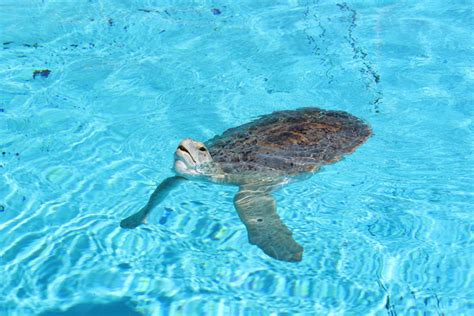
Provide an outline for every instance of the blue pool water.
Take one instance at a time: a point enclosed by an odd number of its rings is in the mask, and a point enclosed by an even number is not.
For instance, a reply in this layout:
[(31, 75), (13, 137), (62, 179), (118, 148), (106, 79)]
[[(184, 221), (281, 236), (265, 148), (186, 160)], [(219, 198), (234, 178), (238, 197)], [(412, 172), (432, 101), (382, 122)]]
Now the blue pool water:
[[(306, 315), (470, 315), (474, 314), (474, 255), (473, 224), (474, 194), (473, 9), (471, 1), (217, 1), (77, 1), (1, 0), (0, 11), (0, 315), (267, 315), (299, 313)], [(142, 207), (159, 182), (172, 174), (173, 151), (184, 136), (205, 140), (228, 129), (275, 110), (293, 109), (307, 105), (347, 111), (369, 122), (375, 135), (355, 153), (305, 181), (289, 185), (275, 193), (280, 214), (305, 249), (303, 261), (296, 264), (275, 261), (248, 243), (246, 231), (233, 208), (234, 187), (194, 182), (186, 183), (152, 213), (148, 224), (131, 231), (119, 228), (119, 221)]]

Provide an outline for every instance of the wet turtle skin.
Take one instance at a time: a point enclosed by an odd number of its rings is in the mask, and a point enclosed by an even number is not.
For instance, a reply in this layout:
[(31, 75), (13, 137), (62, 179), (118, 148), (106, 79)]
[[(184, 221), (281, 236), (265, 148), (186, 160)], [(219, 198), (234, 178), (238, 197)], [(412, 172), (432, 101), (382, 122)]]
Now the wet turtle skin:
[(278, 111), (261, 117), (249, 123), (229, 129), (222, 134), (211, 139), (206, 144), (214, 162), (218, 162), (224, 172), (230, 173), (253, 172), (277, 172), (282, 174), (291, 175), (317, 171), (323, 165), (333, 163), (339, 160), (345, 155), (351, 153), (371, 136), (372, 132), (369, 126), (360, 119), (346, 112), (325, 110), (317, 108), (301, 108), (296, 110)]

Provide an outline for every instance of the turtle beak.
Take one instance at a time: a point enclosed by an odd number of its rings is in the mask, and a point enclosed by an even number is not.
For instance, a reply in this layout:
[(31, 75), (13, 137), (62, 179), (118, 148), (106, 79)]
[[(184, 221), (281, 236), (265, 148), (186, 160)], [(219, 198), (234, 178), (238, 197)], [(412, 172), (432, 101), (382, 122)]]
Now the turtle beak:
[(195, 164), (197, 164), (194, 158), (190, 152), (182, 145), (179, 145), (176, 152), (177, 153), (179, 152), (183, 154), (187, 154)]
[(187, 169), (192, 169), (196, 168), (199, 164), (198, 161), (200, 161), (198, 153), (195, 149), (195, 147), (194, 143), (192, 139), (184, 139), (184, 140), (180, 142), (180, 143), (176, 149), (175, 154), (175, 159), (176, 161), (180, 161), (185, 165)]

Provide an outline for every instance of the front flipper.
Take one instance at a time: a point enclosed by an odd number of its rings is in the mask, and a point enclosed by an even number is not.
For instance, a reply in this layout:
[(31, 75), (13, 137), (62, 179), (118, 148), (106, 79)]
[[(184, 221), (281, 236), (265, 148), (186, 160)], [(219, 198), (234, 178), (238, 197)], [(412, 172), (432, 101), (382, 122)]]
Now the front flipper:
[(303, 248), (292, 238), (292, 233), (281, 220), (276, 211), (276, 203), (270, 191), (262, 188), (241, 187), (234, 199), (235, 206), (240, 218), (247, 228), (249, 243), (256, 245), (268, 255), (278, 260), (296, 262), (302, 261)]
[(180, 183), (186, 180), (185, 178), (177, 176), (166, 178), (159, 186), (158, 186), (152, 194), (148, 202), (141, 210), (134, 214), (128, 217), (121, 221), (120, 226), (123, 228), (135, 228), (141, 224), (145, 222), (146, 218), (156, 205), (163, 201), (170, 191)]

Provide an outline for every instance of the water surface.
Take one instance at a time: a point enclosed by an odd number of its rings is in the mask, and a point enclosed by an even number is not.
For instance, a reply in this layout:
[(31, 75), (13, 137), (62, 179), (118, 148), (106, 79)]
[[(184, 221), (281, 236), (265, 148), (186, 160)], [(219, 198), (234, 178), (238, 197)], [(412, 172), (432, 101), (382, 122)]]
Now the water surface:
[[(198, 315), (265, 315), (296, 312), (311, 315), (468, 315), (474, 312), (473, 260), (474, 146), (472, 2), (419, 1), (415, 3), (392, 1), (238, 1), (218, 2), (202, 1), (4, 1), (0, 4), (0, 240), (0, 314), (5, 315)], [(247, 242), (246, 231), (231, 203), (237, 188), (203, 183), (186, 183), (153, 212), (148, 224), (132, 231), (119, 228), (120, 220), (142, 207), (158, 183), (172, 174), (172, 153), (182, 137), (205, 140), (228, 129), (275, 110), (292, 109), (305, 106), (347, 111), (369, 122), (375, 135), (354, 154), (309, 179), (283, 188), (275, 194), (280, 214), (305, 249), (304, 259), (298, 265), (275, 261)]]

